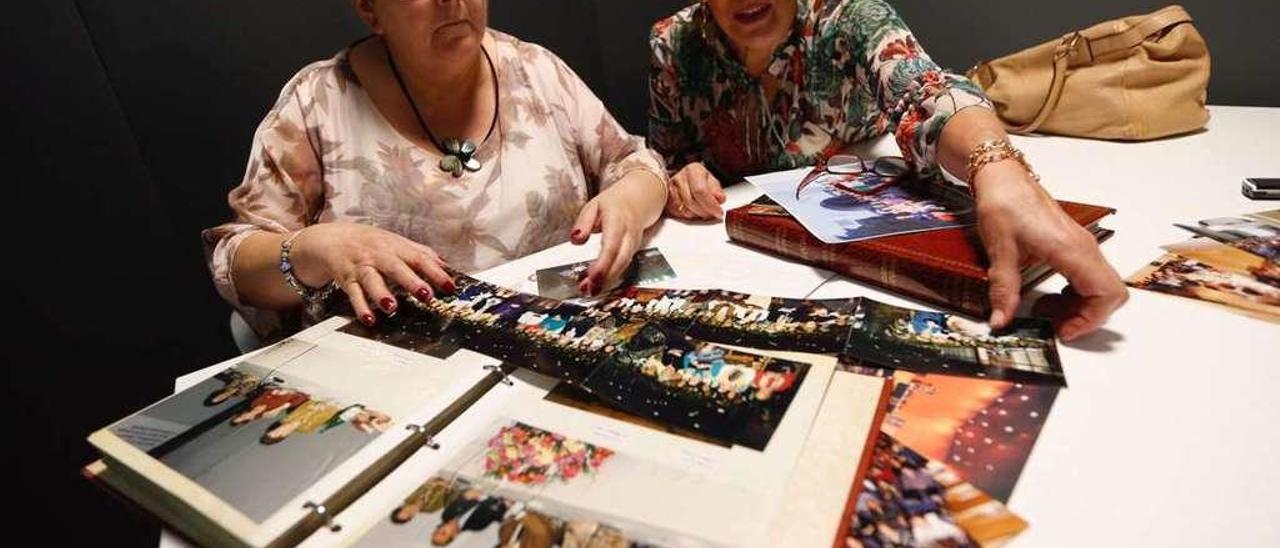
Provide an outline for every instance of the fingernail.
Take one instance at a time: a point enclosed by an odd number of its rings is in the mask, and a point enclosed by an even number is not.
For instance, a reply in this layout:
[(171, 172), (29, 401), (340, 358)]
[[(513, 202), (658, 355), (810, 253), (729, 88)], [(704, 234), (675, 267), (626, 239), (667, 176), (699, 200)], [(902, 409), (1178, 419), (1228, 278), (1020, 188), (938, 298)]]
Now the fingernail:
[(447, 293), (453, 293), (456, 289), (456, 285), (453, 280), (449, 280), (445, 285), (443, 289)]
[(421, 301), (429, 301), (432, 297), (432, 293), (428, 287), (421, 287), (414, 293), (416, 298)]
[(372, 327), (375, 325), (376, 321), (375, 317), (371, 314), (365, 313), (359, 318), (362, 323), (368, 327)]
[(580, 238), (581, 236), (581, 230), (579, 229), (574, 229), (571, 233), (571, 238), (576, 239)]
[(586, 279), (579, 284), (579, 289), (580, 293), (587, 295), (591, 294), (592, 285), (590, 279)]
[(392, 297), (383, 297), (379, 302), (380, 306), (385, 313), (391, 314), (395, 312), (397, 308), (396, 300)]

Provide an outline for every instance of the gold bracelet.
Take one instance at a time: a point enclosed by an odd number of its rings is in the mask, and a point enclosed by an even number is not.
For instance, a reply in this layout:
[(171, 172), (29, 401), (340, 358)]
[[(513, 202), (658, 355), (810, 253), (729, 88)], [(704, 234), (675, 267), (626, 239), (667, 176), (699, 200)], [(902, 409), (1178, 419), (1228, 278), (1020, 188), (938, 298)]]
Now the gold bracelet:
[(1024, 153), (1004, 139), (998, 139), (982, 142), (976, 147), (969, 156), (967, 164), (968, 180), (971, 189), (978, 171), (987, 165), (1009, 159), (1017, 160), (1037, 183), (1040, 178), (1026, 159)]

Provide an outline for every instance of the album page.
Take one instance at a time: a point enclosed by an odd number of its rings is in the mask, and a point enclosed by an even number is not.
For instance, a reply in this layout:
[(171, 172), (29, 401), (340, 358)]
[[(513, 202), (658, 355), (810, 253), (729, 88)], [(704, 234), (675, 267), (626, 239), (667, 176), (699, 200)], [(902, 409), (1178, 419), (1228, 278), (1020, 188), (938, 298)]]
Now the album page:
[(753, 351), (783, 362), (809, 358), (808, 370), (764, 448), (731, 443), (631, 413), (623, 413), (572, 385), (523, 369), (512, 375), (512, 385), (495, 387), (438, 436), (439, 450), (423, 449), (336, 518), (340, 531), (320, 530), (303, 545), (417, 546), (426, 541), (447, 546), (493, 546), (514, 540), (546, 542), (550, 545), (607, 545), (627, 541), (664, 546), (763, 546), (777, 515), (791, 502), (785, 495), (817, 488), (838, 507), (814, 521), (827, 529), (828, 541), (834, 538), (853, 477), (841, 478), (841, 484), (807, 482), (802, 488), (791, 485), (821, 408), (834, 406), (824, 413), (824, 438), (839, 437), (835, 432), (851, 432), (845, 440), (859, 440), (845, 457), (855, 469), (869, 433), (879, 427), (874, 420), (885, 380), (840, 372), (863, 382), (841, 381), (838, 394), (829, 390), (835, 363), (831, 357)]
[[(484, 367), (497, 361), (460, 349), (443, 358), (414, 352), (336, 331), (349, 321), (335, 317), (268, 348), (233, 361), (220, 373), (93, 434), (88, 440), (102, 451), (108, 468), (127, 468), (134, 476), (127, 481), (130, 490), (158, 490), (183, 506), (179, 512), (203, 515), (239, 541), (253, 546), (269, 543), (309, 512), (306, 503), (322, 501), (411, 434), (404, 426), (428, 422), (489, 373)], [(111, 477), (125, 479), (124, 470)]]

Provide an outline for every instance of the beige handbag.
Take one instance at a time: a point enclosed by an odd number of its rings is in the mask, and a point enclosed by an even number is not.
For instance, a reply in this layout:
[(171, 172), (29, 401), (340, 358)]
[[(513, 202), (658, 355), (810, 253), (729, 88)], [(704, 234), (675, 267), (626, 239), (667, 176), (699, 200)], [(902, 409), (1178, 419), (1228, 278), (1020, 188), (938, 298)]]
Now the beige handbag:
[(994, 103), (996, 112), (1013, 134), (1037, 132), (1091, 138), (1123, 140), (1148, 140), (1202, 129), (1210, 116), (1205, 107), (1211, 60), (1207, 47), (1184, 8), (1174, 5), (1150, 14), (1106, 22), (1006, 57), (979, 64), (969, 71), (968, 77), (982, 87)]

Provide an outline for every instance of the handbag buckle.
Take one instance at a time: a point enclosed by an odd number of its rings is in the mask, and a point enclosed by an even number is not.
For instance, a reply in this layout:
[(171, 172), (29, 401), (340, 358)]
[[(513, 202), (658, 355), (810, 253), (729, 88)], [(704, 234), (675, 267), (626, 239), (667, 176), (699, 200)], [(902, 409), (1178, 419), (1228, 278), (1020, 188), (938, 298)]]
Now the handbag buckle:
[(1059, 58), (1066, 57), (1072, 54), (1075, 50), (1082, 38), (1081, 34), (1078, 31), (1069, 35), (1064, 36), (1060, 44), (1056, 49), (1055, 54), (1055, 58)]

